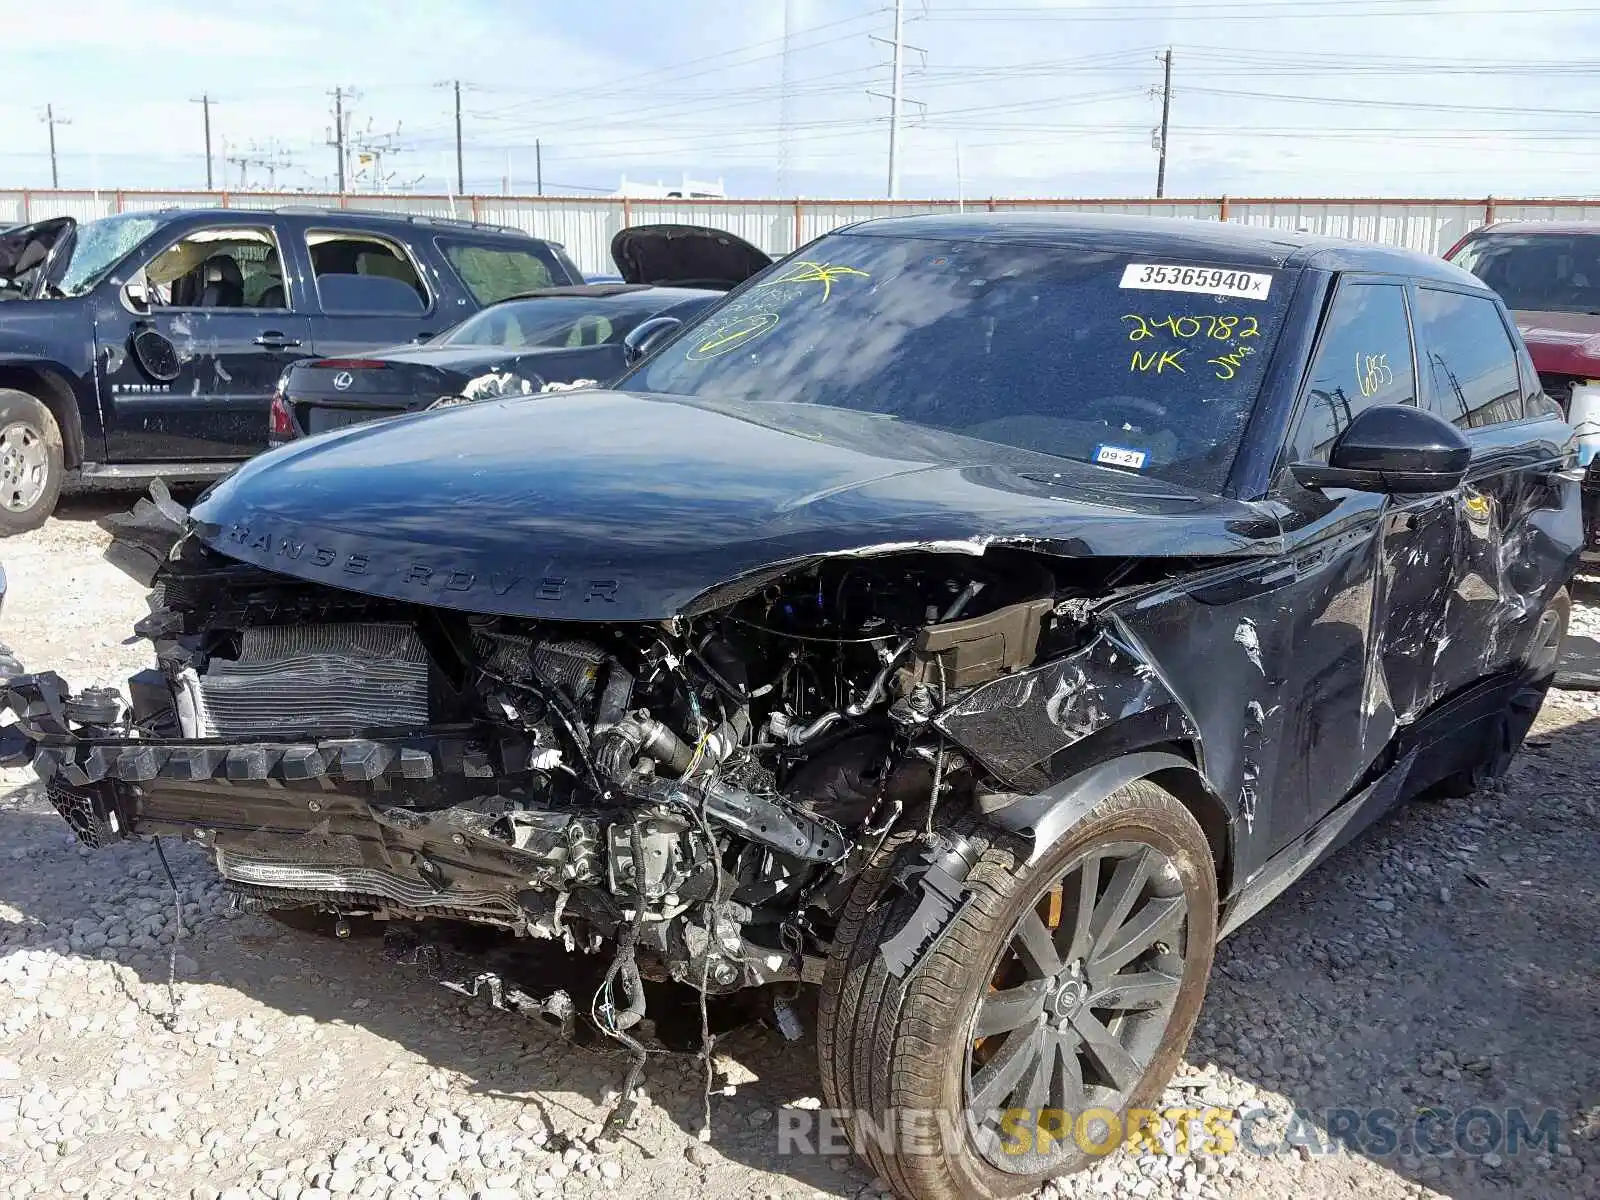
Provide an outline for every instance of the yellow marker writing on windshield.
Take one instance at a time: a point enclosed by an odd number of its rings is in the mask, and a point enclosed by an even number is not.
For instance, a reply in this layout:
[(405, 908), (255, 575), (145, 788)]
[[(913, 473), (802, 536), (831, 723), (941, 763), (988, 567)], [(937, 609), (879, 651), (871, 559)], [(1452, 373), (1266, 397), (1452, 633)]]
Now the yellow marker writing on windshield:
[(831, 288), (834, 281), (847, 276), (870, 278), (869, 273), (851, 267), (826, 264), (803, 260), (795, 263), (777, 278), (756, 284), (754, 288), (763, 288), (784, 284), (793, 284), (817, 282), (822, 284), (822, 302), (826, 301), (831, 295)]
[(1179, 360), (1186, 348), (1177, 348), (1168, 350), (1143, 353), (1137, 350), (1133, 352), (1129, 370), (1134, 373), (1154, 373), (1159, 374), (1169, 367), (1181, 373), (1186, 373)]
[(685, 355), (687, 360), (696, 361), (716, 357), (734, 350), (773, 328), (780, 320), (778, 313), (760, 312), (739, 318), (715, 328), (703, 336)]

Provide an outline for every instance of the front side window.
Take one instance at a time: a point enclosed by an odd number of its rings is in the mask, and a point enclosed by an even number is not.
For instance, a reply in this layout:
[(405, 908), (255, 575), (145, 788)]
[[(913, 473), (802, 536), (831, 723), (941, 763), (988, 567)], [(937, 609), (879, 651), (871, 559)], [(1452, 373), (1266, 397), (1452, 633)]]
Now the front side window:
[(750, 282), (648, 359), (621, 387), (688, 396), (734, 407), (754, 420), (780, 421), (784, 406), (824, 407), (866, 417), (880, 429), (884, 419), (1047, 455), (1102, 464), (1215, 491), (1225, 479), (1254, 406), (1295, 280), (1295, 272), (1204, 263), (1117, 251), (1015, 242), (950, 241), (838, 232)]
[(160, 307), (243, 309), (247, 308), (282, 309), (287, 307), (280, 256), (274, 234), (270, 228), (227, 226), (192, 230), (155, 255), (144, 267), (148, 303)]
[(502, 302), (474, 315), (435, 340), (434, 345), (565, 348), (618, 343), (637, 325), (654, 314), (661, 304), (646, 293), (636, 297), (626, 295), (611, 297), (552, 296)]
[(421, 316), (431, 303), (429, 293), (406, 250), (397, 243), (373, 234), (311, 230), (306, 237), (322, 311), (328, 314)]
[(1600, 314), (1600, 234), (1513, 233), (1505, 232), (1474, 238), (1459, 249), (1451, 261), (1481, 278), (1513, 310)]
[(441, 239), (440, 245), (452, 267), (477, 302), (486, 305), (568, 281), (565, 272), (549, 249), (541, 243), (531, 243), (526, 247), (501, 244), (475, 243), (452, 239)]
[(1431, 407), (1443, 417), (1466, 429), (1523, 419), (1524, 412), (1516, 352), (1496, 304), (1487, 297), (1420, 287), (1417, 294), (1418, 341), (1428, 368)]
[(1326, 462), (1333, 443), (1363, 409), (1380, 404), (1415, 404), (1416, 398), (1414, 362), (1404, 289), (1399, 284), (1347, 282), (1340, 286), (1319, 338), (1302, 407), (1290, 445), (1291, 461)]

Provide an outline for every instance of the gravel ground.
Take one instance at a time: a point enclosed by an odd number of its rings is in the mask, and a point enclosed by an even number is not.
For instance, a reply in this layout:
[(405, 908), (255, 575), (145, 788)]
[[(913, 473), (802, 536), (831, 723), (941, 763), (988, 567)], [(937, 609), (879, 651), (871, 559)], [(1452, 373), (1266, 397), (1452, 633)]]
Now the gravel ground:
[[(172, 894), (148, 844), (80, 852), (26, 770), (0, 774), (0, 1196), (176, 1196), (321, 1200), (338, 1196), (496, 1199), (564, 1195), (874, 1196), (878, 1185), (846, 1157), (780, 1154), (777, 1127), (818, 1104), (810, 1033), (795, 1046), (761, 1023), (732, 1031), (718, 1043), (712, 1141), (698, 1142), (703, 1080), (695, 1058), (664, 1053), (651, 1060), (637, 1125), (615, 1144), (596, 1137), (627, 1064), (617, 1053), (564, 1043), (539, 1026), (448, 991), (365, 936), (340, 941), (229, 911), (205, 861), (193, 846), (168, 848), (184, 896), (175, 1011), (168, 1005), (168, 947), (178, 924)], [(1468, 800), (1410, 805), (1325, 864), (1222, 946), (1201, 1024), (1166, 1102), (1217, 1109), (1274, 1153), (1118, 1153), (1045, 1195), (1159, 1197), (1600, 1197), (1600, 806), (1592, 781), (1600, 764), (1600, 695), (1553, 692), (1530, 744), (1505, 783)], [(148, 661), (146, 644), (124, 642), (143, 606), (141, 589), (99, 559), (101, 505), (77, 503), (39, 532), (0, 545), (11, 588), (0, 631), (29, 667), (56, 667), (74, 684), (115, 684)], [(1479, 1142), (1441, 1154), (1362, 1141), (1359, 1153), (1328, 1137), (1335, 1109), (1391, 1109), (1402, 1132), (1425, 1112), (1521, 1109), (1532, 1128), (1546, 1109), (1561, 1112), (1559, 1135), (1532, 1147)], [(1577, 625), (1600, 634), (1600, 608), (1578, 607)]]

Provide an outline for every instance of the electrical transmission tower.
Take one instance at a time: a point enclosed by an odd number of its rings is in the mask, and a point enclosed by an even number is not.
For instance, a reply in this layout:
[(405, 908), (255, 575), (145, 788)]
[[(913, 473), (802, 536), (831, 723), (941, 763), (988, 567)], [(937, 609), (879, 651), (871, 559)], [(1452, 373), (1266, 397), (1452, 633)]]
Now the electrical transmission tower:
[(385, 161), (410, 149), (401, 142), (401, 127), (398, 122), (392, 132), (375, 133), (369, 118), (366, 129), (348, 137), (348, 147), (357, 166), (352, 180), (367, 184), (372, 191), (380, 193), (392, 190), (408, 190), (425, 176), (419, 175), (412, 179), (397, 180), (398, 171), (385, 171)]
[(890, 101), (890, 123), (888, 157), (888, 199), (899, 198), (900, 158), (900, 138), (903, 106), (912, 104), (925, 112), (925, 106), (920, 101), (910, 100), (903, 96), (904, 52), (909, 49), (923, 56), (924, 66), (927, 52), (921, 48), (907, 44), (903, 39), (904, 13), (904, 0), (894, 0), (893, 38), (885, 38), (870, 34), (871, 39), (889, 45), (892, 50), (892, 88), (888, 93), (869, 90), (869, 94)]

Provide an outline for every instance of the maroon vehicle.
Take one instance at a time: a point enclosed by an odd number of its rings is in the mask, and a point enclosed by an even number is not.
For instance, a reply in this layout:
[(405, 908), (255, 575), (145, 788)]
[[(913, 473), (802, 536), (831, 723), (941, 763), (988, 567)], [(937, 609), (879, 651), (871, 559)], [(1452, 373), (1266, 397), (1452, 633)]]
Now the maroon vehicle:
[(1587, 549), (1590, 555), (1600, 554), (1600, 357), (1600, 224), (1565, 222), (1501, 222), (1488, 225), (1467, 234), (1445, 256), (1448, 260), (1470, 271), (1500, 294), (1516, 321), (1546, 394), (1559, 404), (1579, 436), (1579, 465), (1585, 469), (1584, 502)]

